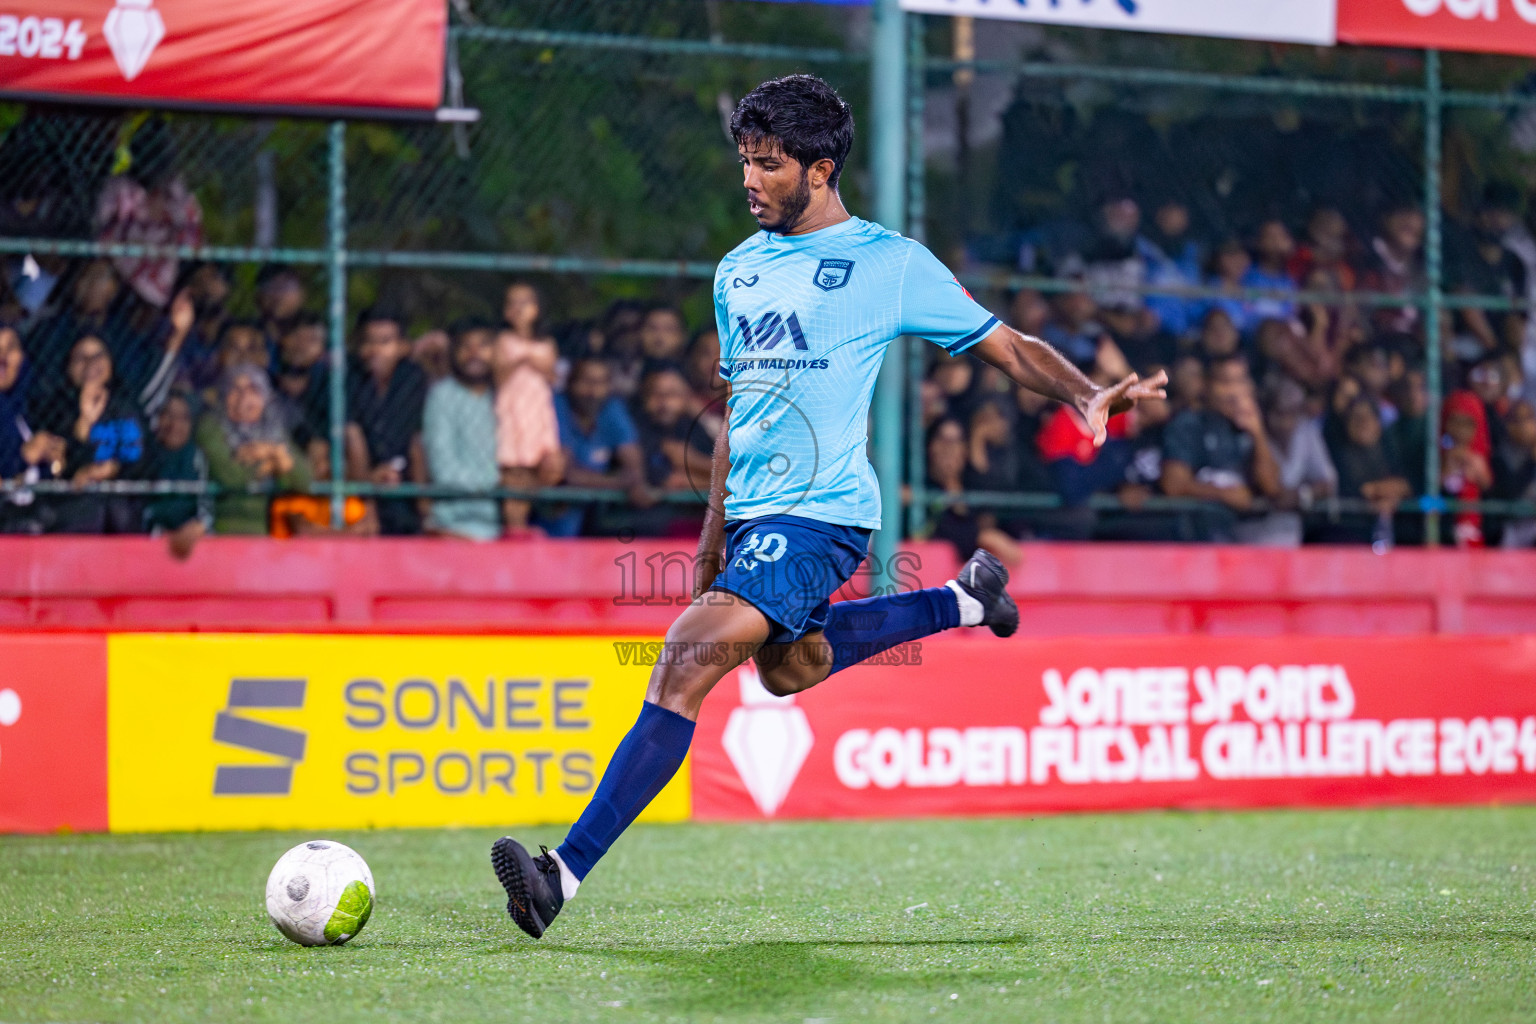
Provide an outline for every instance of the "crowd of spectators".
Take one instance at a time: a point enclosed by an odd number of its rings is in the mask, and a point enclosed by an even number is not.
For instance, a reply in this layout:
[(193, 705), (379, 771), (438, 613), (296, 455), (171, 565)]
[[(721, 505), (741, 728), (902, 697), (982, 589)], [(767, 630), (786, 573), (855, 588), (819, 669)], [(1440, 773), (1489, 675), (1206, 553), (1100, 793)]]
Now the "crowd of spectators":
[[(1076, 411), (1046, 403), (973, 360), (933, 354), (921, 391), (932, 529), (965, 552), (978, 544), (1010, 552), (1021, 537), (1205, 540), (1291, 545), (1308, 542), (1393, 544), (1423, 542), (1424, 519), (1410, 499), (1423, 495), (1429, 458), (1437, 458), (1442, 497), (1449, 501), (1536, 500), (1536, 326), (1513, 302), (1500, 309), (1458, 308), (1443, 313), (1443, 435), (1429, 442), (1425, 317), (1416, 297), (1426, 290), (1424, 213), (1412, 203), (1387, 206), (1368, 231), (1356, 232), (1340, 209), (1319, 206), (1299, 225), (1264, 219), (1245, 237), (1199, 238), (1186, 205), (1170, 199), (1145, 210), (1135, 198), (1113, 194), (1098, 207), (1095, 225), (1051, 226), (1025, 235), (1020, 265), (1056, 279), (1056, 289), (1020, 290), (1009, 297), (1008, 320), (1019, 330), (1042, 337), (1098, 383), (1165, 370), (1170, 378), (1168, 402), (1149, 402), (1111, 425), (1109, 442), (1096, 450)], [(1519, 301), (1536, 295), (1536, 241), (1517, 213), (1520, 195), (1493, 186), (1468, 224), (1448, 223), (1444, 251), (1446, 292)], [(1531, 546), (1536, 525), (1529, 518), (1483, 515), (1451, 505), (1441, 540), (1464, 546)], [(1016, 498), (1043, 493), (1057, 496), (1058, 508)], [(987, 492), (981, 502), (959, 500), (966, 493)]]
[[(28, 533), (166, 533), (184, 544), (203, 534), (435, 535), (479, 539), (590, 535), (690, 536), (700, 528), (700, 498), (706, 491), (724, 391), (713, 324), (691, 330), (678, 308), (620, 300), (596, 321), (551, 328), (538, 289), (520, 280), (505, 287), (499, 317), (465, 320), (413, 336), (399, 313), (381, 305), (363, 312), (347, 337), (345, 379), (333, 388), (330, 338), (299, 272), (275, 265), (258, 274), (250, 301), (237, 303), (229, 270), (216, 264), (25, 257), (7, 263), (0, 304), (0, 531)], [(1097, 382), (1167, 370), (1170, 394), (1112, 422), (1109, 442), (1097, 449), (1076, 412), (1014, 387), (991, 366), (932, 350), (920, 393), (926, 475), (924, 529), (967, 553), (980, 543), (1011, 557), (1022, 538), (1389, 544), (1422, 542), (1423, 516), (1403, 513), (1424, 489), (1430, 446), (1421, 305), (1360, 300), (1361, 293), (1404, 295), (1423, 285), (1424, 218), (1411, 205), (1385, 210), (1373, 234), (1357, 241), (1340, 211), (1320, 208), (1299, 228), (1270, 219), (1245, 239), (1201, 240), (1178, 202), (1159, 205), (1146, 220), (1137, 201), (1121, 195), (1103, 203), (1093, 241), (1057, 258), (1058, 289), (1012, 293), (1003, 311), (1013, 327), (1046, 340)], [(1529, 387), (1530, 325), (1520, 310), (1459, 309), (1444, 316), (1446, 396), (1433, 449), (1445, 499), (1536, 500), (1536, 412)], [(1493, 190), (1474, 222), (1447, 247), (1451, 290), (1523, 298), (1536, 275), (1536, 246), (1505, 194)], [(1445, 517), (1445, 542), (1529, 546), (1536, 542), (1536, 520), (1457, 509)], [(349, 481), (430, 488), (346, 498), (338, 527), (324, 485), (338, 471)], [(556, 486), (623, 494), (622, 500), (556, 502), (533, 492)], [(331, 401), (346, 398), (339, 452), (332, 448)], [(112, 486), (113, 481), (170, 482), (157, 493)]]

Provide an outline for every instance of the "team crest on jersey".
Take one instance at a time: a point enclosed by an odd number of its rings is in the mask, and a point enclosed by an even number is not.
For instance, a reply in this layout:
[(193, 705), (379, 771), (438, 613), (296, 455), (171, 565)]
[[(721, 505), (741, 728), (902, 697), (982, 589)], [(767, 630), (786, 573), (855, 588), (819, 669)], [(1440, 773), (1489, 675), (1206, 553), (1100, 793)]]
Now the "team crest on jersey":
[(813, 278), (815, 284), (820, 288), (826, 291), (834, 290), (845, 286), (849, 281), (854, 264), (852, 260), (824, 258), (820, 262)]

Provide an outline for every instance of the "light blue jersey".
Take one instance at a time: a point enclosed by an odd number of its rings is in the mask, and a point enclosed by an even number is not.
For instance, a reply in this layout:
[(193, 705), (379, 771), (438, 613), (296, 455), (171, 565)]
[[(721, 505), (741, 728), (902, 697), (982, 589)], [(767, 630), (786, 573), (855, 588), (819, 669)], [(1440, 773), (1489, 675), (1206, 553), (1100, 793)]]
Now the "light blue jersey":
[(866, 454), (868, 412), (878, 372), (890, 342), (903, 335), (926, 337), (953, 355), (986, 338), (999, 321), (970, 297), (949, 271), (921, 244), (862, 219), (852, 219), (805, 235), (791, 236), (763, 231), (746, 240), (721, 261), (715, 276), (714, 299), (721, 344), (721, 375), (731, 383), (727, 519), (734, 521), (775, 514), (791, 514), (830, 523), (875, 529), (882, 523), (878, 482)]

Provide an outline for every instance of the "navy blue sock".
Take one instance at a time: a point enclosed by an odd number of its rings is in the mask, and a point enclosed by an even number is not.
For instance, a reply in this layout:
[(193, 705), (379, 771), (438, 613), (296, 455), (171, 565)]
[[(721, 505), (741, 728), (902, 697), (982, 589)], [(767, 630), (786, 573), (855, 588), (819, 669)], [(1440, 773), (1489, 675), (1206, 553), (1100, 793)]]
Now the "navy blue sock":
[(618, 746), (592, 798), (556, 852), (579, 880), (584, 878), (600, 858), (674, 776), (686, 757), (696, 724), (681, 715), (645, 701), (637, 721)]
[(961, 625), (958, 597), (949, 587), (942, 586), (881, 597), (835, 603), (831, 607), (824, 633), (833, 650), (833, 664), (829, 675), (903, 643)]

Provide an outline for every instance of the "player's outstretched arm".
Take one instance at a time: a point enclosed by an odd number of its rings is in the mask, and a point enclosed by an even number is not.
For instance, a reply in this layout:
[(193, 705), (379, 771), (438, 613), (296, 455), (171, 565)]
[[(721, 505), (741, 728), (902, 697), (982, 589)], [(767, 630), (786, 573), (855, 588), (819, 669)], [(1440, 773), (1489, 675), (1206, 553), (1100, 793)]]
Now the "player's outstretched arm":
[(724, 539), (726, 482), (730, 467), (729, 446), (730, 409), (728, 404), (718, 433), (714, 450), (708, 499), (695, 565), (694, 599), (700, 597), (712, 585), (722, 566)]
[(1047, 343), (1000, 324), (995, 330), (968, 351), (999, 369), (1021, 386), (1078, 409), (1093, 432), (1095, 446), (1102, 445), (1107, 435), (1107, 424), (1110, 416), (1129, 410), (1141, 399), (1165, 397), (1166, 374), (1162, 371), (1144, 383), (1135, 373), (1108, 387), (1099, 387)]

